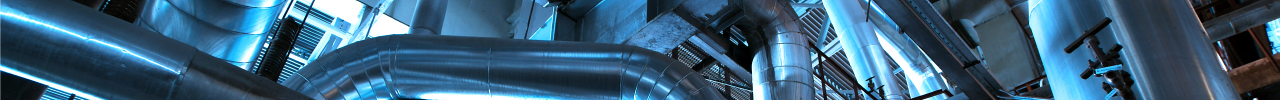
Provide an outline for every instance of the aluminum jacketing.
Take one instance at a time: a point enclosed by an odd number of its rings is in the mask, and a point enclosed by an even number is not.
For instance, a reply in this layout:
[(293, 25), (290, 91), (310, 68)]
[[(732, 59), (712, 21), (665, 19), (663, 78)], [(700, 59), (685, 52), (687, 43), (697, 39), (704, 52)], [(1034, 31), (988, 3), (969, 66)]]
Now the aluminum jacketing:
[(320, 57), (299, 71), (299, 77), (291, 77), (282, 84), (317, 99), (363, 99), (376, 98), (380, 99), (397, 98), (420, 99), (612, 99), (675, 99), (720, 100), (724, 99), (715, 88), (698, 73), (671, 58), (659, 53), (630, 45), (503, 39), (429, 35), (393, 35), (373, 38), (351, 44)]
[(140, 27), (69, 1), (23, 0), (10, 0), (0, 3), (0, 21), (3, 25), (2, 47), (0, 59), (4, 72), (14, 74), (89, 99), (114, 99), (145, 100), (168, 99), (213, 99), (217, 100), (240, 99), (308, 99), (303, 95), (253, 74), (236, 68), (220, 59), (200, 52), (195, 48)]

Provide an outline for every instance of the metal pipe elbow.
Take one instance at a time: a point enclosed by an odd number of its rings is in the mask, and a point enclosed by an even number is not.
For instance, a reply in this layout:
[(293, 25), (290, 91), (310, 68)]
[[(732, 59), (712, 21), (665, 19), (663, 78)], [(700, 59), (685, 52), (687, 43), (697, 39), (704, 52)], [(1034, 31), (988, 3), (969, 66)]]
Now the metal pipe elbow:
[(504, 39), (427, 35), (394, 35), (374, 38), (354, 43), (323, 55), (299, 71), (297, 76), (290, 77), (282, 84), (316, 99), (473, 99), (479, 98), (498, 99), (676, 99), (724, 100), (721, 94), (698, 73), (676, 60), (659, 53), (630, 45)]

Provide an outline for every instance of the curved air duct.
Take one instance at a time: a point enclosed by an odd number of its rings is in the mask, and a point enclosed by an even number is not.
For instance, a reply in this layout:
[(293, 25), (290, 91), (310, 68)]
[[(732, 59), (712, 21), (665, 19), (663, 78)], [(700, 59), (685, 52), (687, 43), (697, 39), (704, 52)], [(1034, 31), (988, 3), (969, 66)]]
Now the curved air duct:
[(0, 4), (0, 25), (4, 26), (1, 30), (0, 43), (3, 47), (0, 51), (0, 70), (26, 78), (57, 89), (66, 91), (88, 99), (154, 100), (165, 99), (182, 100), (197, 99), (232, 100), (282, 99), (287, 100), (310, 99), (303, 95), (258, 76), (239, 69), (212, 56), (199, 52), (195, 48), (137, 26), (67, 0), (7, 0)]
[(225, 60), (237, 66), (246, 67), (254, 58), (261, 46), (265, 42), (266, 32), (274, 22), (284, 3), (283, 0), (149, 0), (140, 17), (141, 23), (151, 29), (164, 35), (195, 47), (199, 50)]
[[(810, 54), (806, 45), (810, 45), (806, 35), (802, 33), (796, 20), (797, 16), (793, 8), (787, 0), (742, 0), (742, 6), (746, 9), (749, 19), (758, 23), (762, 23), (767, 26), (762, 28), (765, 32), (774, 33), (769, 35), (770, 38), (766, 53), (761, 53), (767, 56), (764, 62), (757, 62), (753, 64), (752, 77), (753, 94), (758, 94), (753, 97), (757, 100), (810, 100), (814, 99), (813, 67), (811, 67)], [(755, 65), (769, 65), (767, 66), (753, 66)]]
[(485, 99), (568, 99), (591, 100), (615, 99), (636, 100), (665, 100), (669, 99), (720, 100), (724, 99), (717, 89), (704, 79), (701, 74), (665, 55), (630, 45), (505, 39), (426, 35), (391, 35), (364, 40), (333, 51), (320, 57), (299, 71), (298, 77), (292, 77), (284, 82), (285, 86), (317, 99)]

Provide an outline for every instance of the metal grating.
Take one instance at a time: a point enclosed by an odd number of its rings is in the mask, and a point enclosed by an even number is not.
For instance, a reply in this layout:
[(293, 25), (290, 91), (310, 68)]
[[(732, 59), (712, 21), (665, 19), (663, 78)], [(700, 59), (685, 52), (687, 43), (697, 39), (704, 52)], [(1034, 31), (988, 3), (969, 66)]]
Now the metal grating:
[(277, 82), (283, 82), (287, 79), (293, 75), (296, 75), (300, 68), (304, 66), (307, 63), (300, 62), (302, 61), (292, 60), (292, 59), (287, 61), (285, 67), (282, 72)]
[(52, 88), (47, 88), (43, 94), (40, 98), (40, 100), (89, 100), (82, 97), (75, 96), (75, 95), (58, 89)]
[[(326, 31), (320, 29), (310, 24), (303, 24), (304, 27), (298, 35), (297, 39), (294, 41), (292, 50), (290, 50), (289, 54), (290, 58), (286, 61), (283, 69), (279, 78), (277, 82), (283, 82), (291, 76), (297, 74), (297, 71), (306, 65), (310, 61), (298, 61), (308, 59), (311, 57), (314, 50), (325, 33)], [(300, 57), (298, 58), (291, 58), (293, 57)], [(297, 23), (303, 23), (302, 21)]]
[[(310, 58), (312, 51), (314, 51), (320, 40), (326, 32), (326, 31), (319, 29), (319, 28), (309, 24), (303, 24), (304, 27), (299, 35), (297, 40), (295, 41), (293, 50), (291, 50), (290, 54), (295, 54), (300, 57), (304, 58)], [(298, 22), (301, 23), (303, 22)]]
[(826, 18), (827, 14), (824, 8), (809, 8), (807, 12), (800, 18), (799, 22), (801, 26), (802, 32), (809, 33), (808, 37), (811, 40), (823, 40), (818, 44), (814, 45), (826, 45), (836, 38), (836, 33), (830, 24), (826, 25), (826, 35), (818, 35), (822, 34), (823, 22), (829, 21)]
[(327, 23), (331, 23), (335, 21), (335, 17), (315, 9), (312, 9), (309, 5), (305, 5), (302, 1), (297, 1), (296, 3), (292, 3), (294, 4), (291, 10), (291, 12), (302, 12), (299, 14), (304, 14), (308, 12), (309, 9), (311, 14), (308, 15), (308, 18), (314, 18), (319, 19), (323, 22)]

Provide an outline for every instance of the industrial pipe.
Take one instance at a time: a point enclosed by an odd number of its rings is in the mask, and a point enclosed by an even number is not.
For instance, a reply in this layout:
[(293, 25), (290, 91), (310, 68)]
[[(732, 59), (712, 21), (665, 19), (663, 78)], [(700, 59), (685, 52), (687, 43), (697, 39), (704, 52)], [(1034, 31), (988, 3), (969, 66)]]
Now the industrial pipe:
[(1121, 51), (1121, 57), (1127, 70), (1133, 73), (1135, 92), (1143, 99), (1158, 100), (1175, 99), (1216, 100), (1234, 100), (1239, 98), (1230, 79), (1222, 67), (1210, 42), (1190, 2), (1182, 1), (1147, 0), (1114, 0), (1105, 2), (1106, 12), (1116, 22), (1111, 25), (1118, 44), (1125, 46)]
[(286, 80), (283, 84), (314, 99), (476, 99), (559, 99), (592, 100), (617, 99), (630, 100), (665, 99), (724, 100), (723, 96), (699, 73), (663, 54), (646, 49), (628, 45), (550, 41), (541, 41), (433, 35), (392, 35), (368, 39), (354, 43), (321, 56), (300, 70), (297, 75)]
[(408, 34), (421, 34), (436, 35), (440, 35), (442, 31), (444, 15), (447, 8), (448, 0), (419, 0), (418, 3), (413, 20), (409, 24), (411, 28)]
[(281, 0), (255, 0), (251, 1), (239, 0), (148, 0), (142, 10), (139, 24), (172, 38), (195, 47), (199, 50), (231, 63), (245, 70), (255, 58), (266, 39), (266, 32), (273, 25), (285, 3)]
[(747, 13), (748, 20), (764, 24), (763, 29), (769, 38), (769, 42), (765, 50), (767, 50), (767, 63), (754, 63), (753, 66), (758, 65), (769, 64), (766, 66), (757, 66), (752, 68), (753, 73), (752, 78), (753, 93), (756, 100), (810, 100), (814, 99), (815, 89), (813, 71), (810, 59), (810, 53), (807, 48), (809, 44), (806, 34), (802, 33), (796, 20), (799, 19), (791, 5), (789, 0), (743, 0), (741, 5)]
[[(888, 61), (886, 53), (879, 42), (874, 24), (868, 20), (869, 14), (867, 9), (864, 9), (861, 0), (824, 0), (823, 2), (831, 19), (832, 24), (835, 28), (837, 35), (842, 42), (840, 43), (847, 55), (847, 60), (854, 68), (858, 78), (869, 78), (873, 73), (877, 78), (877, 85), (883, 85), (882, 89), (886, 100), (902, 100), (907, 99), (908, 94), (903, 94), (906, 89), (901, 88), (897, 75), (894, 72), (893, 66), (888, 65)], [(861, 85), (867, 85), (869, 84), (861, 79), (857, 79)], [(911, 66), (902, 66), (906, 68)]]
[(244, 99), (285, 99), (289, 100), (308, 99), (303, 95), (253, 74), (239, 69), (213, 56), (200, 52), (195, 48), (116, 18), (66, 0), (8, 0), (0, 4), (0, 30), (0, 43), (3, 47), (0, 51), (0, 71), (26, 78), (53, 88), (69, 92), (88, 99), (152, 100), (165, 99), (186, 100), (197, 99), (235, 100)]

